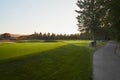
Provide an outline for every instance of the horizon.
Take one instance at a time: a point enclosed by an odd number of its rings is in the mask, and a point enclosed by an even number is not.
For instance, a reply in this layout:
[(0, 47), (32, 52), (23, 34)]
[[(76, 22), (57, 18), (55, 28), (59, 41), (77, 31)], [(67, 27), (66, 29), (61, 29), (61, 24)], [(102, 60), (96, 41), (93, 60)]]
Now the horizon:
[(37, 34), (41, 33), (44, 34), (48, 34), (49, 33), (51, 36), (51, 34), (60, 35), (62, 34), (63, 36), (64, 34), (67, 35), (78, 34), (82, 34), (80, 33), (73, 33), (69, 34), (61, 33), (57, 33), (44, 32), (35, 32), (27, 34), (18, 34), (14, 33), (4, 32), (5, 33), (0, 33), (0, 35), (3, 34), (8, 33), (12, 35), (29, 35), (37, 33)]
[(76, 2), (78, 1), (70, 0), (58, 0), (60, 1), (52, 0), (43, 1), (39, 0), (5, 0), (0, 0), (0, 12), (1, 10), (0, 17), (0, 33), (4, 33), (21, 34), (31, 34), (35, 32), (40, 33), (38, 32), (47, 33), (64, 34), (72, 34), (81, 33), (78, 30), (77, 22), (76, 18), (77, 14), (75, 11), (77, 9)]

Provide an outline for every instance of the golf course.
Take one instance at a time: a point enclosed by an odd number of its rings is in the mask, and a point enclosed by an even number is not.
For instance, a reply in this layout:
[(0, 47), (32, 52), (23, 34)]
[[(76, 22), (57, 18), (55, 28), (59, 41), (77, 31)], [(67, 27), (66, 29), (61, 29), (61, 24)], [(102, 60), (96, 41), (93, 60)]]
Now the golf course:
[(47, 42), (31, 42), (13, 43), (0, 43), (0, 80), (91, 80), (92, 74), (92, 58), (94, 50), (93, 48), (89, 47), (89, 43), (92, 41), (86, 40), (67, 40), (69, 41), (64, 40), (63, 41)]

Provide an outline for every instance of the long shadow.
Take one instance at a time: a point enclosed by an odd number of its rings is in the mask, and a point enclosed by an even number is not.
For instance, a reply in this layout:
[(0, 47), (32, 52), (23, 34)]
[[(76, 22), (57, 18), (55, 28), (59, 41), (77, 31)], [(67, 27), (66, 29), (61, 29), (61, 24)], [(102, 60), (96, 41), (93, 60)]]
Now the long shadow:
[(14, 59), (14, 60), (2, 63), (0, 63), (0, 80), (89, 80), (91, 75), (91, 62), (89, 60), (91, 59), (91, 55), (89, 50), (87, 51), (88, 48), (82, 46), (78, 46), (70, 44), (51, 50), (46, 51), (39, 53), (33, 53), (36, 55), (31, 55), (28, 57), (23, 57), (18, 59)]

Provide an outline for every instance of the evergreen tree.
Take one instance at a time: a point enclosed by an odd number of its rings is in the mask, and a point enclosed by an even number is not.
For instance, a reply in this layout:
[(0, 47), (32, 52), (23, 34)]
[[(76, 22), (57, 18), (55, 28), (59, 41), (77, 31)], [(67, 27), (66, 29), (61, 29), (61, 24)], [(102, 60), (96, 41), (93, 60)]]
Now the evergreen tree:
[(96, 43), (96, 40), (97, 32), (99, 25), (98, 27), (99, 23), (99, 19), (97, 17), (97, 12), (96, 14), (99, 5), (97, 5), (97, 1), (95, 0), (78, 0), (76, 4), (77, 4), (77, 6), (81, 9), (75, 11), (80, 15), (77, 16), (78, 24), (77, 24), (79, 28), (80, 31), (83, 32), (90, 32), (93, 36), (94, 43)]
[(109, 17), (108, 17), (110, 21), (111, 27), (113, 34), (112, 36), (116, 39), (120, 41), (120, 0), (110, 0), (108, 5), (109, 11)]

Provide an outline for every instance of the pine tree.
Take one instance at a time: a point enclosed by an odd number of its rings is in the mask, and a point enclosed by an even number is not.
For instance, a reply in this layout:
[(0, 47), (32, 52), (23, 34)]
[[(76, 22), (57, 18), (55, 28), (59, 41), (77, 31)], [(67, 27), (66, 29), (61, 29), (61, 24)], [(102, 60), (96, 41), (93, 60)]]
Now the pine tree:
[(98, 3), (94, 0), (78, 0), (76, 4), (79, 8), (80, 9), (75, 11), (80, 15), (77, 16), (78, 24), (77, 24), (79, 28), (80, 31), (83, 32), (90, 32), (93, 36), (94, 43), (96, 43), (96, 37), (97, 31), (97, 27), (98, 21), (97, 23), (98, 20), (96, 16), (97, 16), (96, 13), (97, 6), (96, 3)]

